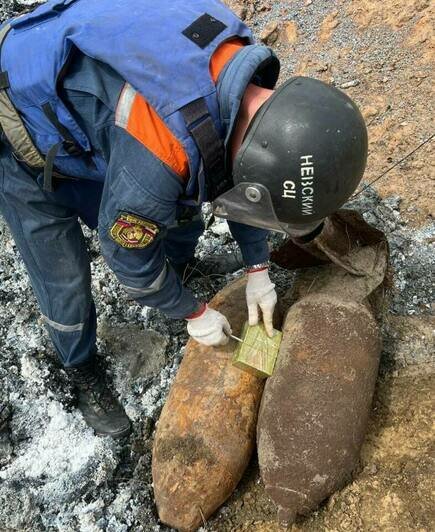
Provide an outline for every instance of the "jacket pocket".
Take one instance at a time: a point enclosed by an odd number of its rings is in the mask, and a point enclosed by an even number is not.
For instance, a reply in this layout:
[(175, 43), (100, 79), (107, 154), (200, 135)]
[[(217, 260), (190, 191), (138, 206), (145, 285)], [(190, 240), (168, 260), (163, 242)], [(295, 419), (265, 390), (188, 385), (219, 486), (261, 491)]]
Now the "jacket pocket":
[(124, 167), (117, 176), (110, 184), (110, 200), (113, 210), (123, 211), (146, 218), (162, 226), (170, 226), (175, 220), (177, 205), (178, 202), (164, 199), (164, 193), (157, 195), (154, 189), (156, 183), (149, 182), (149, 187), (144, 183), (139, 183), (135, 177)]

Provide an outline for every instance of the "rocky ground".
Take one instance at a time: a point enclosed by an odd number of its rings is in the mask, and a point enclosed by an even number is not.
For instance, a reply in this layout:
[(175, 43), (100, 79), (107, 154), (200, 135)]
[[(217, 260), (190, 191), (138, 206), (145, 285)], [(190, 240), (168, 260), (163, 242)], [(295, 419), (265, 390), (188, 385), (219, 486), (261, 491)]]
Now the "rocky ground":
[[(167, 320), (157, 312), (130, 304), (100, 257), (95, 234), (86, 232), (92, 258), (93, 288), (99, 315), (100, 353), (104, 353), (117, 390), (134, 424), (134, 434), (126, 441), (118, 443), (94, 436), (73, 406), (70, 389), (50, 347), (22, 264), (5, 225), (0, 218), (0, 478), (0, 531), (167, 531), (158, 521), (153, 502), (150, 469), (151, 449), (154, 426), (183, 353), (186, 336), (184, 323)], [(434, 267), (433, 182), (434, 152), (429, 143), (360, 195), (351, 203), (368, 221), (386, 232), (391, 248), (393, 276), (390, 311), (384, 326), (384, 350), (370, 428), (362, 453), (361, 464), (351, 484), (333, 496), (318, 512), (292, 526), (294, 531), (373, 531), (432, 530), (435, 519), (431, 497), (433, 489), (433, 435), (431, 431), (433, 404), (433, 275)], [(369, 126), (370, 152), (366, 178), (369, 182), (433, 134), (433, 6), (426, 0), (317, 0), (272, 2), (253, 0), (228, 2), (254, 28), (255, 34), (273, 47), (283, 63), (283, 80), (296, 73), (314, 76), (339, 86), (360, 104)], [(209, 531), (279, 531), (273, 507), (265, 495), (254, 459), (237, 491), (206, 527)], [(200, 256), (218, 251), (232, 252), (234, 246), (223, 223), (212, 225), (197, 249)], [(193, 282), (191, 287), (207, 298), (229, 281), (230, 276)], [(0, 19), (27, 8), (33, 2), (4, 0), (0, 5)], [(281, 291), (289, 281), (288, 275), (274, 267), (273, 274)]]

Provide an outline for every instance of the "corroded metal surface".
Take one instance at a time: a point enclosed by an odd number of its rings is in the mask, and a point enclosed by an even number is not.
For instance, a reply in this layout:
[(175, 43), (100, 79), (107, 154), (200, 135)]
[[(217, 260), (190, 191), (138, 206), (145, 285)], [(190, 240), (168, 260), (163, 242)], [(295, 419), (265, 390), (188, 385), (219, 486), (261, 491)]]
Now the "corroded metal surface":
[(283, 340), (275, 372), (267, 382), (260, 410), (258, 428), (258, 448), (261, 473), (267, 492), (277, 505), (280, 520), (292, 522), (297, 514), (304, 514), (316, 508), (320, 502), (345, 484), (357, 463), (367, 424), (377, 373), (380, 351), (379, 327), (365, 305), (353, 302), (345, 302), (326, 296), (308, 296), (293, 306), (287, 316), (283, 329)]
[[(264, 381), (233, 366), (232, 357), (237, 346), (235, 340), (222, 348), (204, 347), (190, 339), (187, 345), (186, 352), (161, 415), (154, 442), (152, 467), (155, 497), (160, 519), (165, 523), (180, 530), (189, 531), (196, 530), (230, 495), (239, 481), (248, 463), (255, 445), (255, 432), (258, 408), (263, 388)], [(244, 281), (237, 281), (224, 289), (213, 299), (211, 306), (223, 312), (228, 318), (236, 335), (240, 335), (243, 324), (247, 318)]]
[(288, 240), (278, 249), (273, 252), (271, 256), (272, 261), (282, 267), (290, 270), (320, 265), (332, 262), (351, 273), (358, 275), (364, 275), (364, 270), (359, 270), (352, 259), (352, 255), (355, 251), (368, 247), (380, 246), (386, 248), (387, 246), (385, 235), (380, 231), (367, 224), (361, 215), (353, 210), (342, 209), (327, 218), (322, 231), (312, 242), (304, 244), (296, 241)]
[[(341, 219), (341, 237), (350, 243), (347, 253), (339, 252), (340, 241), (334, 246), (341, 260), (299, 272), (291, 292), (284, 299), (290, 308), (284, 321), (282, 342), (274, 373), (266, 384), (261, 404), (257, 429), (257, 438), (260, 470), (267, 492), (278, 507), (279, 520), (292, 523), (297, 514), (307, 514), (347, 482), (358, 461), (360, 450), (366, 431), (377, 374), (381, 348), (380, 332), (370, 302), (373, 295), (383, 285), (388, 265), (388, 247), (382, 233), (373, 229), (360, 217), (349, 211)], [(292, 264), (292, 253), (286, 245), (282, 248), (281, 265), (291, 268)], [(363, 275), (355, 275), (343, 267), (344, 262)]]

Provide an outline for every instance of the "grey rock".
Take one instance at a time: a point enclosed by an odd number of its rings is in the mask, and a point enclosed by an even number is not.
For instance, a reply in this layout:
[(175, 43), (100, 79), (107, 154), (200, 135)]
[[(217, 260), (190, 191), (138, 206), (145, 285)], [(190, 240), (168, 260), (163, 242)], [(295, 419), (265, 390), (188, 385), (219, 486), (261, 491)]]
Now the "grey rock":
[(360, 84), (360, 80), (356, 79), (349, 81), (341, 84), (340, 87), (341, 89), (345, 89), (357, 86)]
[(394, 365), (398, 368), (402, 367), (429, 364), (435, 365), (435, 317), (431, 316), (394, 316), (389, 316), (385, 327), (384, 342), (384, 355), (393, 361)]
[(113, 361), (117, 371), (122, 373), (127, 379), (126, 385), (139, 378), (147, 378), (158, 374), (167, 362), (165, 352), (168, 342), (162, 335), (152, 330), (144, 330), (140, 326), (122, 324), (118, 326), (111, 326), (104, 324), (99, 331), (99, 335), (101, 340), (106, 342), (107, 346), (114, 355)]

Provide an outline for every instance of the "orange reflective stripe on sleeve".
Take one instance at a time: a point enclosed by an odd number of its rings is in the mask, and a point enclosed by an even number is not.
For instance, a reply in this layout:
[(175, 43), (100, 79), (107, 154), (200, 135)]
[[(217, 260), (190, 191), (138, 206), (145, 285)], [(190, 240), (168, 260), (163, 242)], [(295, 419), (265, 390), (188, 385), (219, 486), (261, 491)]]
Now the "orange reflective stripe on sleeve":
[(126, 83), (120, 96), (116, 111), (115, 124), (127, 130), (134, 138), (140, 142), (156, 156), (182, 178), (187, 179), (189, 174), (188, 159), (185, 153), (182, 145), (142, 95), (137, 92), (127, 83)]
[[(181, 143), (173, 134), (156, 112), (142, 95), (137, 92), (130, 84), (126, 83), (121, 93), (118, 103), (115, 116), (115, 124), (127, 131), (163, 162), (167, 165), (185, 181), (189, 178), (189, 167), (188, 158)], [(213, 54), (210, 64), (210, 73), (212, 78), (215, 83), (220, 73), (229, 60), (245, 45), (241, 39), (234, 39), (221, 45)]]
[(133, 102), (132, 108), (127, 126), (127, 131), (134, 137), (142, 143), (157, 157), (166, 164), (176, 173), (184, 179), (188, 177), (189, 173), (188, 159), (181, 143), (173, 134), (163, 121), (141, 94), (137, 94)]

